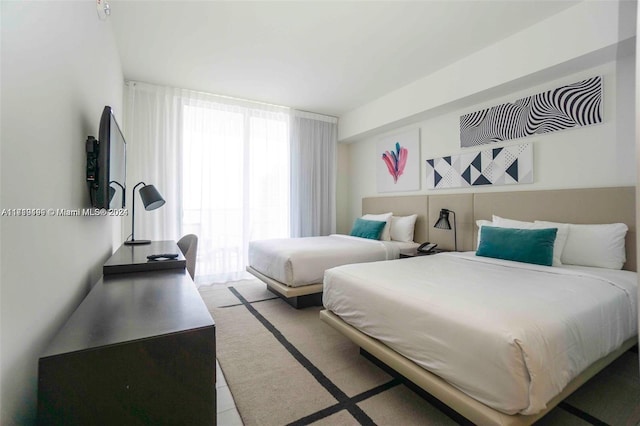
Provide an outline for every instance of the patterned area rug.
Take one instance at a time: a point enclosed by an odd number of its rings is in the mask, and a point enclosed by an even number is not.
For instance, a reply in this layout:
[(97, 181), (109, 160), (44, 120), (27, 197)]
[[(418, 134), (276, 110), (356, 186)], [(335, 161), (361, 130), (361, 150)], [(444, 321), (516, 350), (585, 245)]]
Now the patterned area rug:
[[(296, 310), (268, 291), (262, 282), (255, 280), (245, 280), (222, 285), (202, 286), (198, 289), (216, 322), (217, 357), (245, 425), (452, 425), (469, 423), (445, 406), (427, 395), (423, 398), (414, 392), (403, 379), (392, 376), (361, 355), (358, 346), (318, 319), (319, 307)], [(637, 350), (627, 352), (568, 398), (536, 424), (542, 425), (636, 425), (640, 420), (640, 376)]]

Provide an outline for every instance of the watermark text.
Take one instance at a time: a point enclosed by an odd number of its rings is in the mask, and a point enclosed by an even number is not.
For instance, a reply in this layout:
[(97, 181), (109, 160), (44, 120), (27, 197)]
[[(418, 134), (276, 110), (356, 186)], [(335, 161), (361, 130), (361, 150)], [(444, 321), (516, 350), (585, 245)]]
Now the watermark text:
[(128, 216), (128, 209), (104, 209), (90, 208), (76, 209), (54, 208), (4, 208), (0, 210), (0, 217), (46, 217), (44, 216), (55, 217), (94, 216)]

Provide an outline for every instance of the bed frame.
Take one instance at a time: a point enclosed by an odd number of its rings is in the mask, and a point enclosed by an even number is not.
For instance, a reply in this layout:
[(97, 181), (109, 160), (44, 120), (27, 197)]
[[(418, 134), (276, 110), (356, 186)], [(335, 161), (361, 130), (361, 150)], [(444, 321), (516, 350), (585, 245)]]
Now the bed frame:
[(482, 404), (451, 385), (436, 375), (429, 372), (377, 340), (370, 337), (345, 322), (333, 313), (323, 309), (320, 313), (320, 319), (341, 333), (386, 365), (475, 424), (484, 425), (530, 425), (542, 417), (573, 392), (638, 342), (637, 336), (628, 340), (617, 350), (593, 364), (568, 384), (563, 391), (547, 404), (547, 409), (535, 415), (508, 415)]
[(296, 309), (312, 306), (322, 306), (322, 298), (323, 284), (319, 283), (296, 287), (288, 286), (261, 273), (250, 266), (246, 266), (246, 270), (266, 284), (268, 290), (280, 297)]
[[(491, 220), (492, 214), (509, 218), (528, 221), (535, 219), (571, 223), (625, 223), (629, 228), (626, 238), (626, 252), (627, 260), (623, 269), (636, 271), (636, 232), (635, 187), (618, 187), (612, 188), (578, 189), (539, 191), (498, 192), (428, 196), (428, 223), (435, 223), (440, 209), (445, 208), (455, 211), (458, 230), (458, 246), (462, 251), (475, 249), (477, 230), (474, 222), (479, 219)], [(620, 348), (597, 361), (570, 382), (561, 393), (551, 400), (544, 411), (534, 415), (508, 415), (487, 406), (470, 397), (437, 376), (424, 369), (377, 340), (368, 336), (345, 322), (338, 316), (327, 310), (321, 310), (320, 319), (346, 336), (356, 344), (395, 371), (475, 424), (490, 425), (530, 425), (542, 417), (583, 384), (638, 342), (637, 336), (625, 341)], [(428, 229), (430, 241), (440, 243), (445, 247), (453, 248), (453, 235), (449, 232), (436, 229)]]
[[(418, 196), (403, 196), (368, 198), (363, 199), (362, 214), (376, 214), (392, 212), (397, 216), (403, 216), (417, 214), (414, 236), (414, 241), (426, 241), (428, 233), (427, 202), (427, 196), (422, 195)], [(265, 275), (248, 265), (246, 270), (266, 284), (268, 290), (275, 294), (297, 309), (312, 306), (322, 306), (322, 297), (323, 283), (318, 283), (296, 287), (289, 286), (279, 281)]]

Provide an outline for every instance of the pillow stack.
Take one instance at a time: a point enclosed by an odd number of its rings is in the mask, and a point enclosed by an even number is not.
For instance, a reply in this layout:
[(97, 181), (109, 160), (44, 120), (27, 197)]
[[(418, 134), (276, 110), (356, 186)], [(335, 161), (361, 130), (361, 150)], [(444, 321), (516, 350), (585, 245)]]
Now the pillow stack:
[(366, 214), (360, 218), (364, 220), (375, 221), (379, 221), (385, 223), (384, 227), (380, 236), (378, 239), (385, 241), (390, 241), (390, 232), (392, 212), (381, 214)]
[[(563, 264), (586, 266), (614, 269), (621, 269), (626, 260), (625, 249), (625, 237), (628, 230), (627, 225), (621, 223), (605, 224), (573, 224), (542, 221), (526, 222), (503, 218), (494, 215), (492, 221), (480, 220), (476, 222), (479, 229), (478, 234), (478, 249), (482, 255), (493, 257), (506, 256), (527, 258), (523, 253), (533, 249), (539, 251), (544, 259), (545, 247), (535, 245), (541, 243), (540, 239), (542, 234), (524, 234), (512, 235), (507, 232), (497, 232), (503, 238), (512, 238), (513, 250), (505, 247), (503, 240), (496, 240), (496, 232), (492, 230), (485, 232), (485, 227), (527, 230), (534, 230), (557, 229), (553, 245), (551, 266), (559, 266)], [(503, 254), (504, 250), (511, 254)], [(515, 254), (510, 252), (519, 251)], [(517, 260), (525, 262), (528, 260)]]
[[(350, 235), (355, 236), (386, 241), (413, 242), (415, 223), (417, 219), (417, 214), (406, 216), (393, 216), (392, 212), (381, 214), (366, 214), (360, 218), (356, 219), (354, 226)], [(372, 224), (366, 222), (372, 222), (383, 223), (380, 233), (376, 236), (375, 230), (378, 225)]]

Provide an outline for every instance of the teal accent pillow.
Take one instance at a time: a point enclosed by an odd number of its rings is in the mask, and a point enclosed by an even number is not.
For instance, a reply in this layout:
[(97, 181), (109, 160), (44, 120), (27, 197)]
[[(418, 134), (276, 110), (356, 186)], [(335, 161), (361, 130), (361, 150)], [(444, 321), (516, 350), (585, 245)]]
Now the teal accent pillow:
[(553, 262), (553, 252), (554, 244), (558, 228), (532, 229), (502, 228), (489, 226), (482, 226), (480, 243), (476, 252), (476, 256), (481, 256), (528, 263), (542, 265), (551, 266)]
[(350, 235), (353, 236), (371, 239), (378, 240), (387, 222), (380, 221), (376, 221), (366, 220), (361, 218), (357, 218), (355, 222), (352, 230)]

